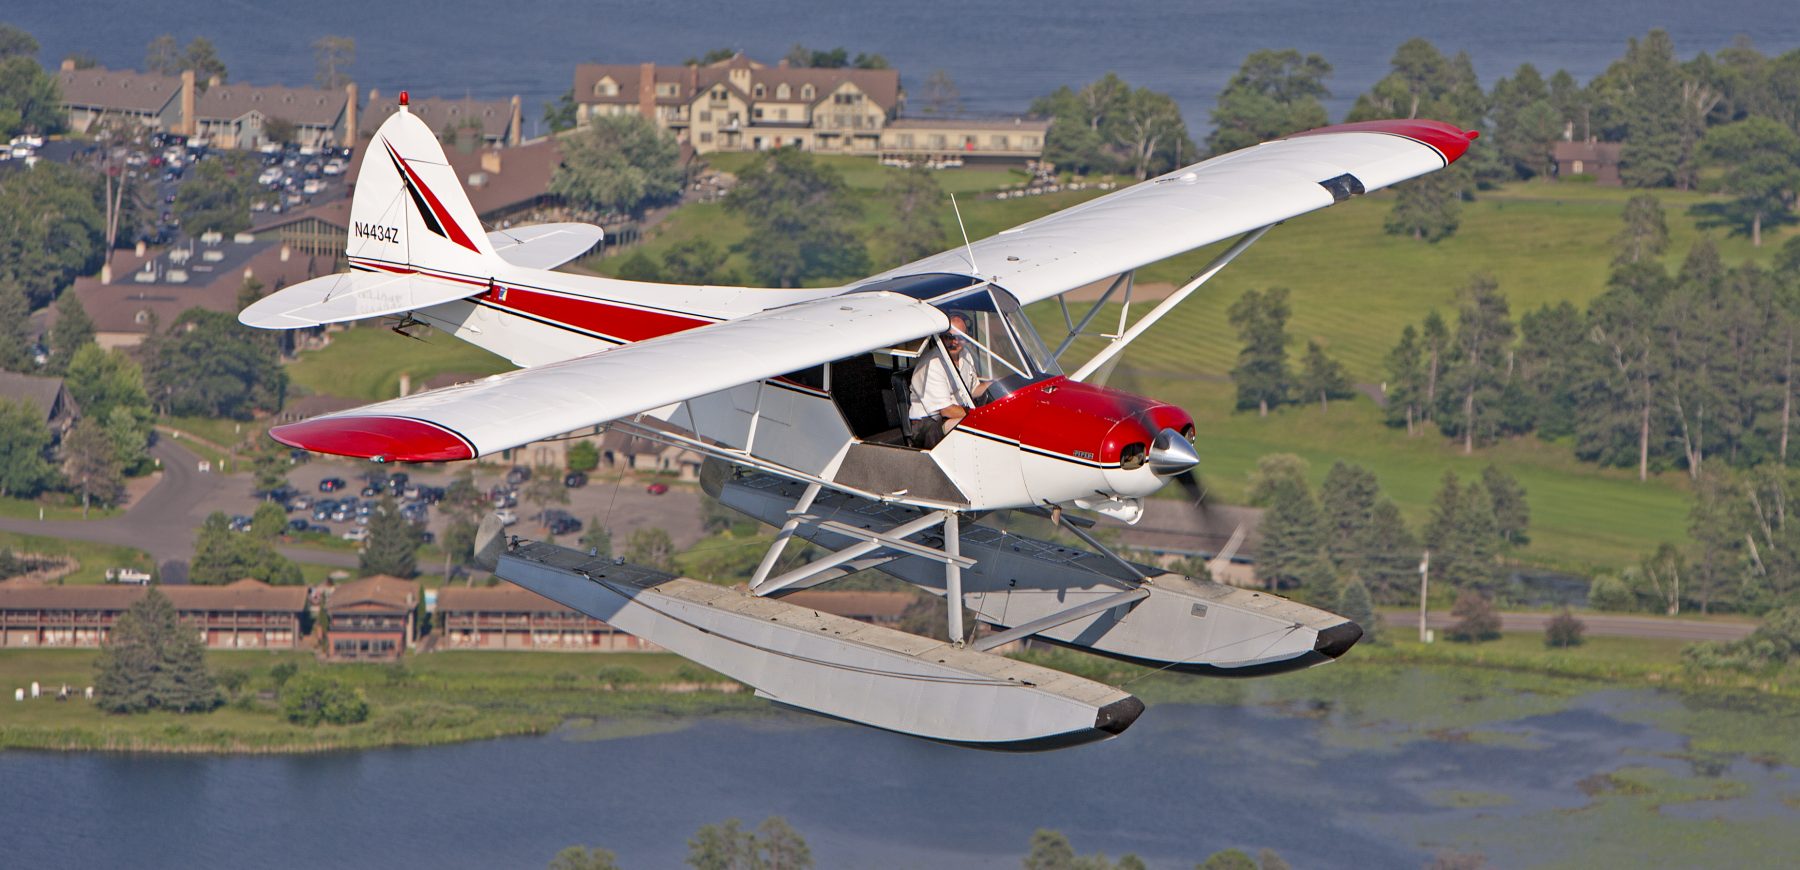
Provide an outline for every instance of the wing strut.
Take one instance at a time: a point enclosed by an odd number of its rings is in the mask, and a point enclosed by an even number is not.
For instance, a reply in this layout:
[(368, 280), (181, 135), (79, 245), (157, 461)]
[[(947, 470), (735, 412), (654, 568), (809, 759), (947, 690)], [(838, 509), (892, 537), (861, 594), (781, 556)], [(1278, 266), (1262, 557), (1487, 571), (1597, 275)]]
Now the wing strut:
[(1242, 236), (1191, 281), (1162, 301), (1156, 307), (1069, 376), (1070, 380), (1085, 381), (1153, 325), (1262, 237), (1274, 224), (1269, 224), (1251, 231)]

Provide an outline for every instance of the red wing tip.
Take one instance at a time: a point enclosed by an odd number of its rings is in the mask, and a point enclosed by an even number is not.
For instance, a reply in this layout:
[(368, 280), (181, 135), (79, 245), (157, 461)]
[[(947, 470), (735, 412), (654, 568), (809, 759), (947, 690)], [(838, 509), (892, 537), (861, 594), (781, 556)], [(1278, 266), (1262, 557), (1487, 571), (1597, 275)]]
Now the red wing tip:
[(400, 417), (351, 415), (319, 418), (270, 428), (269, 436), (282, 444), (316, 452), (386, 461), (454, 461), (474, 458), (476, 453), (467, 439), (448, 428), (423, 421)]
[(1370, 132), (1399, 136), (1427, 145), (1440, 153), (1447, 162), (1454, 162), (1466, 152), (1471, 142), (1481, 135), (1478, 130), (1464, 130), (1452, 124), (1428, 119), (1389, 119), (1349, 123), (1320, 128), (1293, 135), (1304, 136), (1354, 132)]

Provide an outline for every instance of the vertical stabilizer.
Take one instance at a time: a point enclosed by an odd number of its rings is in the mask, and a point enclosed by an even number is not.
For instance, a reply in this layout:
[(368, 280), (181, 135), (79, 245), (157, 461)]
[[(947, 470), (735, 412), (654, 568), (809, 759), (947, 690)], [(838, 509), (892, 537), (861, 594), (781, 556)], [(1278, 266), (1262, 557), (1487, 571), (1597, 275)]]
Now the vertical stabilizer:
[(401, 110), (389, 117), (363, 147), (364, 153), (351, 208), (351, 221), (346, 252), (349, 258), (452, 271), (481, 271), (472, 267), (479, 257), (495, 256), (485, 232), (445, 152), (426, 124), (405, 109), (404, 94)]

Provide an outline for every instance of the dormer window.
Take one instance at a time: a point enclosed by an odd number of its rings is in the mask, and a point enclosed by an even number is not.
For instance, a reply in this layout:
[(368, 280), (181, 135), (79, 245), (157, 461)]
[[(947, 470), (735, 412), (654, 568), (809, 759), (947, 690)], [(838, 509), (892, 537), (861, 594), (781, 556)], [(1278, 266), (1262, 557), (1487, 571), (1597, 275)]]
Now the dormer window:
[(754, 86), (753, 95), (756, 99), (762, 99), (766, 96), (765, 86), (759, 83)]
[(595, 83), (595, 95), (602, 97), (613, 97), (618, 95), (619, 91), (617, 83), (609, 77), (605, 77)]
[(658, 97), (679, 97), (679, 84), (675, 83), (658, 83), (656, 87), (656, 93)]
[(776, 94), (776, 98), (780, 100), (786, 100), (791, 98), (791, 90), (789, 84), (783, 83), (777, 86)]
[(810, 83), (803, 86), (801, 92), (802, 99), (810, 101), (815, 98), (816, 92), (813, 86)]

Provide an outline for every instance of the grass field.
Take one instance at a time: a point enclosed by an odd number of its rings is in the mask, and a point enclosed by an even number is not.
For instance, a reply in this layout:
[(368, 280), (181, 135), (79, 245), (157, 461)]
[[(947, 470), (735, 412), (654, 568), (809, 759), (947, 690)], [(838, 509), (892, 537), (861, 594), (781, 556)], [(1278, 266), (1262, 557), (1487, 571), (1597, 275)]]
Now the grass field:
[(76, 572), (63, 579), (64, 584), (93, 584), (105, 582), (105, 571), (110, 568), (128, 567), (148, 571), (154, 567), (150, 556), (142, 551), (126, 547), (82, 541), (0, 531), (0, 546), (19, 552), (74, 558), (80, 564)]
[(414, 390), (421, 389), (427, 380), (442, 374), (456, 374), (476, 378), (512, 369), (512, 364), (468, 343), (440, 333), (428, 332), (424, 341), (413, 340), (373, 325), (337, 332), (328, 348), (305, 352), (288, 369), (292, 383), (310, 393), (373, 401), (397, 397), (401, 374), (409, 375)]

